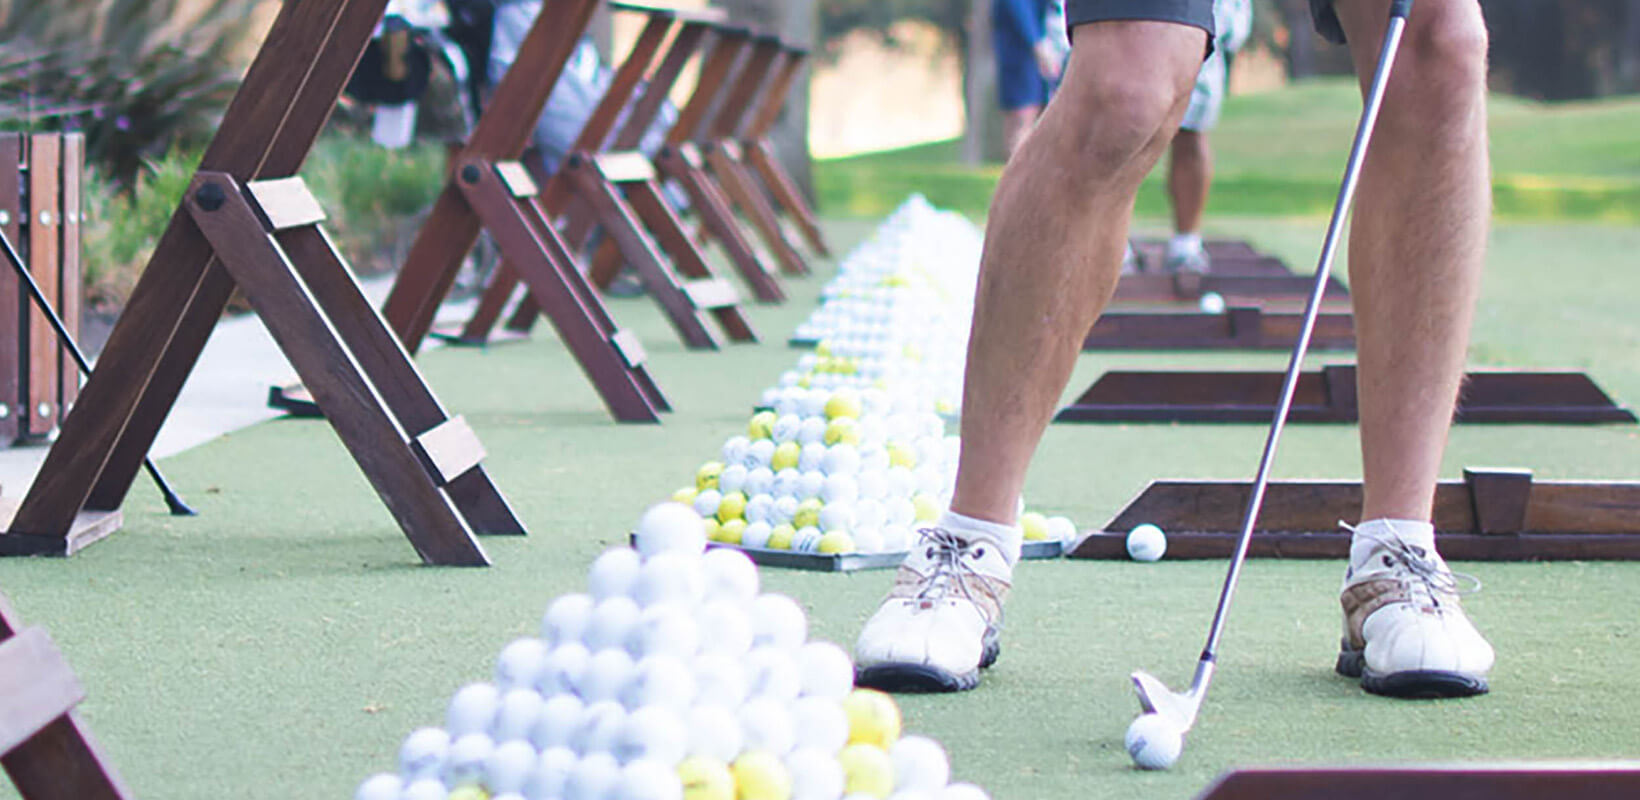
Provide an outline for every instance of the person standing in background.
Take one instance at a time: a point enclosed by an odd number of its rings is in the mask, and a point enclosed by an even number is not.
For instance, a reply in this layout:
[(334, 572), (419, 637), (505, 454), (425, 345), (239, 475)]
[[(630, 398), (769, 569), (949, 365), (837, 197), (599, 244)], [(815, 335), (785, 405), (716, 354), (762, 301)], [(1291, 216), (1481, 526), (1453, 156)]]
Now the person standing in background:
[[(1052, 83), (1059, 79), (1068, 49), (1063, 37), (1063, 14), (1061, 0), (991, 0), (993, 46), (998, 74), (999, 103), (1004, 117), (1004, 139), (1006, 151), (1010, 156), (1033, 126), (1048, 101)], [(1053, 35), (1048, 26), (1051, 8), (1058, 8), (1060, 36)]]

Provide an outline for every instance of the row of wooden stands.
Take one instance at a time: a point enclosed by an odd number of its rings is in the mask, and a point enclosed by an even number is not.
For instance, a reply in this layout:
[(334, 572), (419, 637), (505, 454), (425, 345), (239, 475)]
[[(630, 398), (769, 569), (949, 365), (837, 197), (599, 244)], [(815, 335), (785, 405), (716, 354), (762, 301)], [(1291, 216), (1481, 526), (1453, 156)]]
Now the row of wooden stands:
[(235, 289), (240, 289), (307, 386), (339, 437), (424, 562), (435, 564), (478, 565), (489, 563), (474, 534), (522, 534), (525, 530), (483, 468), (483, 448), (467, 424), (444, 410), (392, 332), (373, 308), (321, 226), (324, 215), (297, 173), (383, 13), (387, 0), (308, 0), (283, 4), (109, 339), (30, 488), (0, 532), (0, 553), (68, 555), (111, 533), (119, 526), (121, 505), (155, 437)]
[[(585, 274), (592, 288), (607, 288), (622, 264), (631, 265), (689, 348), (716, 348), (722, 339), (703, 319), (712, 315), (730, 340), (751, 342), (755, 337), (739, 308), (736, 287), (713, 273), (699, 242), (708, 238), (720, 243), (731, 264), (757, 299), (772, 303), (785, 297), (775, 273), (804, 274), (808, 269), (787, 236), (777, 208), (820, 241), (811, 212), (771, 154), (766, 140), (806, 55), (776, 39), (725, 25), (720, 14), (616, 3), (616, 10), (644, 15), (646, 23), (569, 154), (555, 174), (533, 178), (541, 187), (536, 204), (543, 219), (560, 227), (564, 266)], [(545, 96), (568, 54), (545, 43), (566, 38), (586, 0), (547, 2), (457, 162), (453, 183), (461, 180), (461, 168), (522, 156)], [(428, 221), (384, 307), (384, 313), (412, 351), (422, 342), (471, 242), (449, 240), (449, 222), (462, 211), (442, 202)], [(506, 328), (516, 334), (526, 333), (543, 312), (556, 323), (561, 311), (546, 301), (518, 251), (526, 248), (485, 219), (481, 223), (496, 239), (503, 259), (472, 318), (449, 338), (468, 344), (487, 343), (521, 282), (528, 290), (515, 307)], [(653, 159), (636, 150), (684, 70), (699, 56), (700, 69), (696, 84)], [(684, 191), (699, 226), (692, 230), (664, 186), (669, 182)], [(759, 249), (738, 220), (750, 219), (764, 246)], [(604, 233), (601, 250), (588, 252), (597, 231)]]
[[(44, 296), (71, 331), (79, 327), (81, 307), (81, 196), (85, 142), (80, 133), (0, 134), (0, 232), (16, 246)], [(0, 447), (21, 441), (39, 441), (51, 435), (76, 399), (81, 381), (76, 364), (64, 349), (44, 315), (34, 308), (20, 281), (0, 267)]]

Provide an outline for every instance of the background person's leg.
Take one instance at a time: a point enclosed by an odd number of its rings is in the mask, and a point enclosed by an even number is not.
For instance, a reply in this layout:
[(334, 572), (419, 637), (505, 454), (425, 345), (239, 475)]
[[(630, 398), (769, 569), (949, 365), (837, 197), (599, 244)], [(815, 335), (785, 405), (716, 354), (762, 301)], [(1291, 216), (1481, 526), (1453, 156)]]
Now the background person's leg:
[(1213, 176), (1213, 162), (1208, 136), (1205, 131), (1195, 131), (1181, 128), (1171, 143), (1167, 179), (1167, 185), (1173, 217), (1173, 236), (1168, 247), (1167, 260), (1171, 266), (1174, 262), (1196, 256), (1201, 260), (1201, 268), (1205, 269), (1206, 265), (1200, 237), (1202, 222)]

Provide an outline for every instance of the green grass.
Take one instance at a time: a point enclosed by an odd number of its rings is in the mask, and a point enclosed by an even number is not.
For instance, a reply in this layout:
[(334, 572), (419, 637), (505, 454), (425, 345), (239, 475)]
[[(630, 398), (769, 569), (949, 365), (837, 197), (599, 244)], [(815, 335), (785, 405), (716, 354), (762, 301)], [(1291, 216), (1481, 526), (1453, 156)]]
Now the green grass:
[[(799, 354), (780, 344), (815, 301), (820, 278), (788, 282), (792, 301), (750, 310), (767, 343), (711, 354), (684, 351), (648, 300), (613, 301), (612, 312), (645, 340), (655, 376), (677, 409), (660, 427), (613, 425), (564, 349), (546, 332), (527, 345), (429, 352), (418, 361), (446, 405), (469, 419), (487, 446), (489, 471), (532, 532), (527, 538), (486, 538), (492, 569), (424, 569), (327, 425), (300, 420), (265, 423), (163, 462), (166, 472), (202, 516), (173, 520), (140, 478), (126, 506), (126, 529), (68, 560), (0, 560), (0, 584), (24, 621), (47, 627), (89, 689), (82, 715), (139, 797), (173, 800), (348, 797), (364, 775), (391, 768), (398, 743), (412, 728), (440, 721), (446, 700), (462, 684), (489, 676), (493, 657), (510, 638), (532, 632), (549, 599), (584, 586), (584, 569), (601, 549), (619, 542), (645, 505), (671, 494), (745, 422), (752, 402)], [(1466, 603), (1500, 652), (1491, 697), (1412, 704), (1373, 698), (1329, 672), (1337, 637), (1338, 562), (1254, 562), (1245, 574), (1212, 697), (1177, 769), (1156, 775), (1130, 770), (1119, 739), (1136, 709), (1125, 675), (1143, 667), (1176, 684), (1188, 680), (1223, 574), (1222, 562), (1028, 563), (1019, 573), (1000, 662), (975, 693), (903, 700), (909, 730), (938, 737), (951, 751), (957, 777), (982, 783), (1000, 800), (1191, 796), (1232, 765), (1637, 757), (1632, 656), (1640, 628), (1631, 598), (1640, 564), (1466, 564), (1488, 587)], [(1607, 225), (1503, 225), (1498, 229), (1473, 350), (1475, 364), (1584, 367), (1621, 400), (1640, 398), (1640, 318), (1632, 311), (1640, 230)], [(1097, 526), (1153, 477), (1236, 478), (1252, 474), (1263, 426), (1087, 425), (1051, 428), (1028, 482), (1031, 505)], [(1471, 426), (1455, 429), (1443, 472), (1453, 478), (1464, 465), (1527, 466), (1550, 478), (1640, 479), (1640, 436), (1633, 427)], [(824, 575), (764, 570), (764, 585), (803, 601), (815, 635), (848, 644), (887, 586), (888, 574)], [(1292, 426), (1284, 440), (1278, 475), (1349, 478), (1360, 475), (1352, 427)], [(1214, 224), (1302, 266), (1315, 256), (1319, 222), (1216, 218)], [(1075, 392), (1108, 367), (1181, 365), (1280, 368), (1280, 354), (1084, 356), (1070, 387)], [(831, 223), (838, 245), (856, 242), (869, 224)]]
[[(1635, 148), (1632, 132), (1640, 127), (1640, 99), (1629, 97), (1583, 103), (1545, 104), (1496, 95), (1490, 109), (1495, 204), (1500, 217), (1518, 219), (1588, 219), (1627, 222), (1640, 221), (1640, 148)], [(1218, 168), (1209, 210), (1213, 214), (1318, 215), (1330, 209), (1360, 109), (1359, 93), (1347, 78), (1301, 82), (1283, 90), (1228, 98), (1221, 123), (1211, 136)], [(960, 142), (945, 142), (816, 163), (815, 173), (822, 206), (829, 213), (878, 217), (911, 191), (923, 191), (935, 204), (983, 214), (1001, 171), (998, 165), (971, 167), (960, 164)], [(1141, 216), (1165, 215), (1166, 199), (1158, 170), (1141, 190), (1136, 205)]]

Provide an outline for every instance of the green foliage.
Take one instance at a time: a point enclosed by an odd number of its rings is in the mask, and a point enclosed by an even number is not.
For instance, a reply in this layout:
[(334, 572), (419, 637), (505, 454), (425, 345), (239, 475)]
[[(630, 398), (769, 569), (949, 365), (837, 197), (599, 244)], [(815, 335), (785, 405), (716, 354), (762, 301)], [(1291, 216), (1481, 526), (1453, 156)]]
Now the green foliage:
[[(326, 229), (355, 270), (364, 275), (396, 268), (424, 210), (429, 207), (442, 186), (444, 163), (441, 147), (422, 145), (391, 152), (361, 138), (332, 133), (319, 141), (301, 173), (327, 213)], [(176, 151), (145, 165), (128, 192), (119, 193), (107, 175), (92, 169), (85, 188), (87, 218), (82, 239), (87, 300), (94, 308), (118, 308), (133, 287), (191, 179), (201, 154), (196, 151)]]
[(7, 42), (0, 60), (0, 124), (9, 129), (80, 130), (87, 135), (88, 159), (122, 190), (131, 190), (146, 159), (158, 158), (178, 147), (196, 147), (208, 138), (237, 85), (240, 71), (232, 58), (248, 29), (252, 0), (212, 0), (206, 4), (172, 0), (55, 0), (13, 3), (0, 20), (0, 41)]

